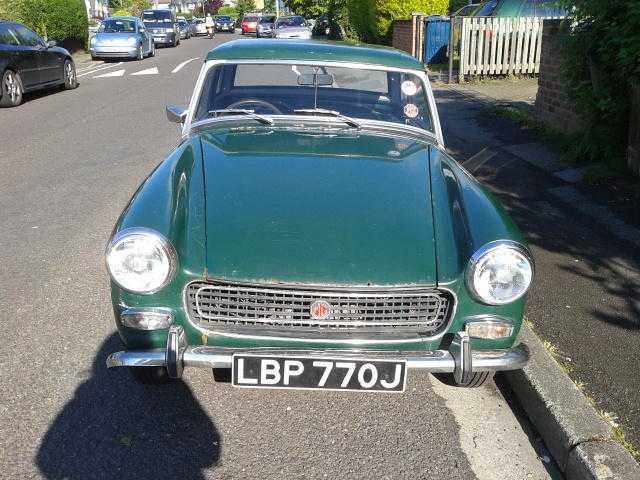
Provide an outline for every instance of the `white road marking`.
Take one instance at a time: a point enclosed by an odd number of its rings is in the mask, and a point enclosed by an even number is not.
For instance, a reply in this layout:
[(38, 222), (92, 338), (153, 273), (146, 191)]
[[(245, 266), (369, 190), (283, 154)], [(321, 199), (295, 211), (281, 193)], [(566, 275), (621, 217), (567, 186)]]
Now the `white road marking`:
[(77, 77), (81, 77), (87, 75), (95, 73), (99, 71), (104, 70), (115, 67), (120, 65), (124, 62), (118, 62), (120, 63), (113, 64), (99, 68), (94, 69), (88, 72), (82, 73), (78, 75), (77, 76)]
[(103, 65), (105, 63), (101, 61), (98, 62), (93, 63), (90, 65), (83, 65), (76, 68), (77, 73), (81, 73), (89, 71), (99, 67)]
[(177, 73), (179, 71), (185, 66), (189, 63), (193, 61), (198, 59), (200, 57), (196, 57), (185, 61), (176, 66), (171, 72), (173, 75), (173, 73)]
[(159, 73), (158, 69), (157, 67), (154, 67), (147, 69), (133, 73), (132, 72), (131, 76), (144, 75), (154, 75)]
[(94, 78), (102, 78), (117, 77), (121, 77), (125, 74), (125, 69), (121, 69), (116, 71), (110, 72), (93, 77)]

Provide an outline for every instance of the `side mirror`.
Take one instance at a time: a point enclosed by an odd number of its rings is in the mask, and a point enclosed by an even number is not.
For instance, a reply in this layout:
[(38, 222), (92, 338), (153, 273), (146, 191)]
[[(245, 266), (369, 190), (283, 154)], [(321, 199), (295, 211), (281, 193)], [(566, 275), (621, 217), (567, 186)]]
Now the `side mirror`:
[(181, 124), (185, 122), (188, 113), (187, 109), (175, 106), (169, 105), (166, 108), (166, 114), (169, 121), (173, 123), (177, 123)]
[(51, 48), (57, 46), (57, 42), (55, 41), (47, 41), (46, 43), (46, 47), (49, 48)]

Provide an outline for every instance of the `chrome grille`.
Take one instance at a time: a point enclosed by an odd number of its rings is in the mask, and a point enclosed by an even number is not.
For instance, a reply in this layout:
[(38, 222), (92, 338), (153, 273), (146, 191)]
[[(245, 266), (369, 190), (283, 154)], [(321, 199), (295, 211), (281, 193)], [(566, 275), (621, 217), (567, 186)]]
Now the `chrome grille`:
[[(278, 327), (305, 329), (305, 328), (343, 330), (407, 330), (433, 335), (446, 325), (454, 303), (448, 293), (430, 288), (391, 289), (387, 291), (362, 289), (358, 291), (343, 289), (320, 290), (295, 287), (223, 284), (196, 282), (188, 285), (186, 291), (186, 305), (191, 321), (201, 328), (212, 329), (227, 326), (255, 326), (267, 328)], [(311, 317), (311, 304), (320, 300), (330, 303), (330, 312), (326, 319), (316, 319)]]

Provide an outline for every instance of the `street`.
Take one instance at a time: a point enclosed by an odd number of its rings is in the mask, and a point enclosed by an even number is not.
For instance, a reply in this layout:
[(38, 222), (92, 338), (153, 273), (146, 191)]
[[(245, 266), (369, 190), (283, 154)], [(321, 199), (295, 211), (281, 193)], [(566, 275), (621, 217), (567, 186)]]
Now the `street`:
[(21, 107), (0, 110), (0, 160), (3, 173), (0, 179), (0, 300), (4, 337), (0, 350), (3, 389), (0, 393), (0, 461), (3, 478), (86, 479), (197, 478), (363, 478), (537, 479), (560, 478), (546, 452), (500, 379), (478, 389), (456, 389), (442, 385), (427, 375), (411, 371), (406, 393), (399, 395), (235, 389), (228, 384), (215, 383), (209, 370), (187, 370), (184, 380), (167, 387), (141, 387), (125, 369), (106, 370), (105, 357), (121, 347), (114, 324), (103, 252), (114, 223), (139, 184), (178, 142), (179, 131), (165, 119), (165, 104), (187, 105), (203, 58), (210, 47), (237, 36), (218, 34), (215, 39), (193, 38), (172, 49), (157, 49), (155, 59), (78, 64), (79, 89), (70, 91), (40, 93), (29, 96)]

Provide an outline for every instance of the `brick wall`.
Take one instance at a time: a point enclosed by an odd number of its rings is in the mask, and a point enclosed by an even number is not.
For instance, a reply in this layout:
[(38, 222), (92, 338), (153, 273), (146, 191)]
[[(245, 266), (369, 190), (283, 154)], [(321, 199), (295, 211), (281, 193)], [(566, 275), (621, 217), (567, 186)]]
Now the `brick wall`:
[(568, 33), (566, 26), (559, 20), (544, 20), (539, 77), (538, 83), (539, 87), (535, 104), (537, 118), (552, 128), (565, 133), (572, 133), (580, 128), (581, 121), (573, 106), (572, 102), (567, 98), (563, 88), (563, 54)]
[(414, 45), (414, 20), (394, 20), (393, 25), (392, 46), (413, 55)]

